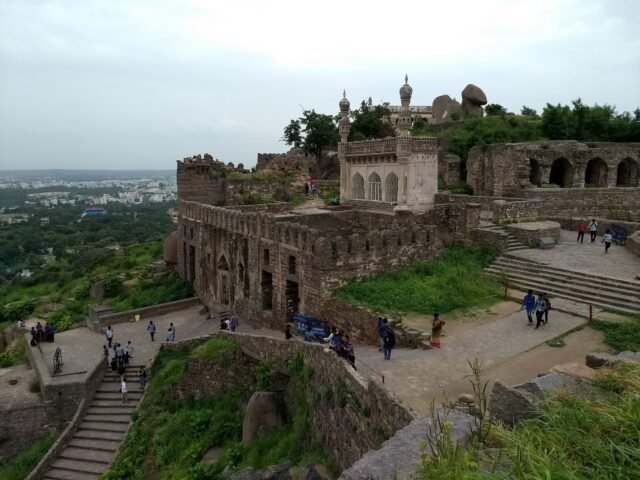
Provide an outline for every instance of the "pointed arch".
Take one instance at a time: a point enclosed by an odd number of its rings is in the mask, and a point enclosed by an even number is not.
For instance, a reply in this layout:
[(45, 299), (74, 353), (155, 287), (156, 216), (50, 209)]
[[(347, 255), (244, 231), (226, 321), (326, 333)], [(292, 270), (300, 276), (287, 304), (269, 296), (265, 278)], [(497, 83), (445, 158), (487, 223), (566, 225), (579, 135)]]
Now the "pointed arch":
[(368, 184), (368, 199), (374, 201), (382, 201), (382, 185), (380, 176), (375, 172), (374, 172), (369, 175)]
[(397, 203), (398, 199), (398, 178), (396, 174), (392, 172), (388, 174), (385, 180), (385, 201), (392, 203)]
[(585, 172), (585, 186), (589, 187), (607, 187), (608, 183), (608, 171), (607, 164), (600, 158), (597, 157), (590, 160), (587, 164)]
[(229, 265), (224, 254), (222, 254), (219, 259), (217, 265), (218, 270), (229, 270)]
[(617, 177), (616, 186), (623, 187), (635, 187), (639, 186), (639, 168), (638, 163), (630, 158), (626, 158), (618, 164), (617, 171)]
[(550, 184), (555, 184), (562, 188), (569, 188), (572, 186), (573, 168), (571, 163), (566, 159), (561, 157), (556, 159), (553, 163), (551, 167), (549, 181)]
[(361, 200), (365, 199), (364, 179), (359, 173), (355, 173), (352, 178), (352, 198)]

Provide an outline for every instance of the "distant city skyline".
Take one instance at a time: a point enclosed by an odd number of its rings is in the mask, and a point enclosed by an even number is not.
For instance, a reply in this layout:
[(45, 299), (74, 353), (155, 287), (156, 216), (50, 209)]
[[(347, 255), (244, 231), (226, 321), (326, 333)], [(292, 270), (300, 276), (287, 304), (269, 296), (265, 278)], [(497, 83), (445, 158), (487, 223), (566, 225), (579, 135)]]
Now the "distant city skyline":
[(165, 0), (20, 2), (0, 0), (0, 169), (56, 169), (174, 170), (176, 160), (207, 152), (222, 161), (254, 166), (258, 152), (285, 152), (288, 148), (281, 140), (283, 127), (306, 108), (335, 115), (344, 88), (353, 108), (370, 96), (374, 102), (398, 103), (398, 90), (407, 73), (414, 90), (413, 105), (430, 105), (434, 97), (445, 94), (458, 98), (465, 85), (473, 82), (485, 91), (490, 103), (498, 103), (517, 113), (524, 104), (540, 111), (547, 102), (568, 104), (579, 97), (587, 104), (611, 104), (621, 111), (633, 111), (640, 103), (640, 2), (629, 0), (536, 1), (511, 0), (428, 2), (409, 0), (400, 3), (328, 0), (313, 5), (292, 0), (219, 2)]

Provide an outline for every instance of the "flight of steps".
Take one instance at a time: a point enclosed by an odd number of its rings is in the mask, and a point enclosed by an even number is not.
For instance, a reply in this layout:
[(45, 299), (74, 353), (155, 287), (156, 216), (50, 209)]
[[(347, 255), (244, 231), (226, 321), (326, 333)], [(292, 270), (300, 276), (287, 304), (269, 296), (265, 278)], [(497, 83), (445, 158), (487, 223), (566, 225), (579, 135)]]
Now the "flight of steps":
[(489, 224), (480, 227), (480, 229), (485, 230), (506, 234), (508, 242), (506, 251), (509, 252), (528, 249), (529, 247), (516, 237), (510, 233), (504, 228), (499, 225), (493, 224)]
[(142, 392), (139, 388), (138, 377), (140, 366), (130, 365), (127, 369), (128, 403), (123, 405), (121, 394), (119, 393), (120, 383), (119, 375), (109, 370), (105, 375), (80, 422), (79, 427), (42, 478), (46, 480), (95, 480), (106, 471), (113, 458), (118, 447), (124, 438), (133, 413), (142, 396)]
[(544, 292), (551, 295), (591, 304), (601, 307), (610, 308), (635, 313), (640, 313), (640, 281), (624, 280), (595, 275), (558, 268), (508, 254), (504, 254), (485, 269), (486, 273), (500, 277), (506, 274), (511, 286), (517, 286), (524, 290), (531, 288), (536, 292)]

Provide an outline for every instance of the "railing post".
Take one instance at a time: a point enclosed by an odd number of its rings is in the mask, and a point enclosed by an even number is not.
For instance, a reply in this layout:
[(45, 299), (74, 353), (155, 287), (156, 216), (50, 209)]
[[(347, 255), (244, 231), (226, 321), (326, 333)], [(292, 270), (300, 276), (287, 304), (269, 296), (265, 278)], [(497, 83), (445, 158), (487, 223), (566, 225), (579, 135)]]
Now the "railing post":
[(593, 310), (592, 305), (593, 304), (589, 304), (589, 310), (588, 323), (590, 327), (592, 323)]

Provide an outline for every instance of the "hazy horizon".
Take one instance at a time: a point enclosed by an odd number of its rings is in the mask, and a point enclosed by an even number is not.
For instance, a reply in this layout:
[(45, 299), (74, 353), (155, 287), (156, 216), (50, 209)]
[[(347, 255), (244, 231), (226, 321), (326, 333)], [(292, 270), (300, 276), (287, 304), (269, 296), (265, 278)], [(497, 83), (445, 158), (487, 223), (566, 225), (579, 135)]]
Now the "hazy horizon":
[(406, 73), (414, 90), (412, 105), (430, 105), (434, 97), (444, 94), (459, 98), (465, 84), (474, 83), (485, 91), (490, 103), (498, 103), (517, 113), (524, 104), (541, 111), (546, 102), (567, 104), (580, 97), (585, 104), (611, 104), (621, 111), (633, 111), (640, 103), (640, 1), (571, 0), (563, 1), (488, 0), (481, 4), (467, 0), (433, 3), (410, 0), (397, 4), (357, 0), (350, 2), (331, 0), (309, 5), (291, 0), (219, 2), (199, 0), (132, 0), (128, 2), (49, 0), (18, 2), (0, 0), (0, 169), (8, 169), (17, 164), (23, 169), (174, 169), (176, 160), (207, 152), (223, 162), (253, 166), (258, 152), (284, 152), (289, 148), (280, 140), (284, 126), (304, 108), (335, 115), (344, 88), (354, 108), (364, 99), (399, 104), (398, 91)]

